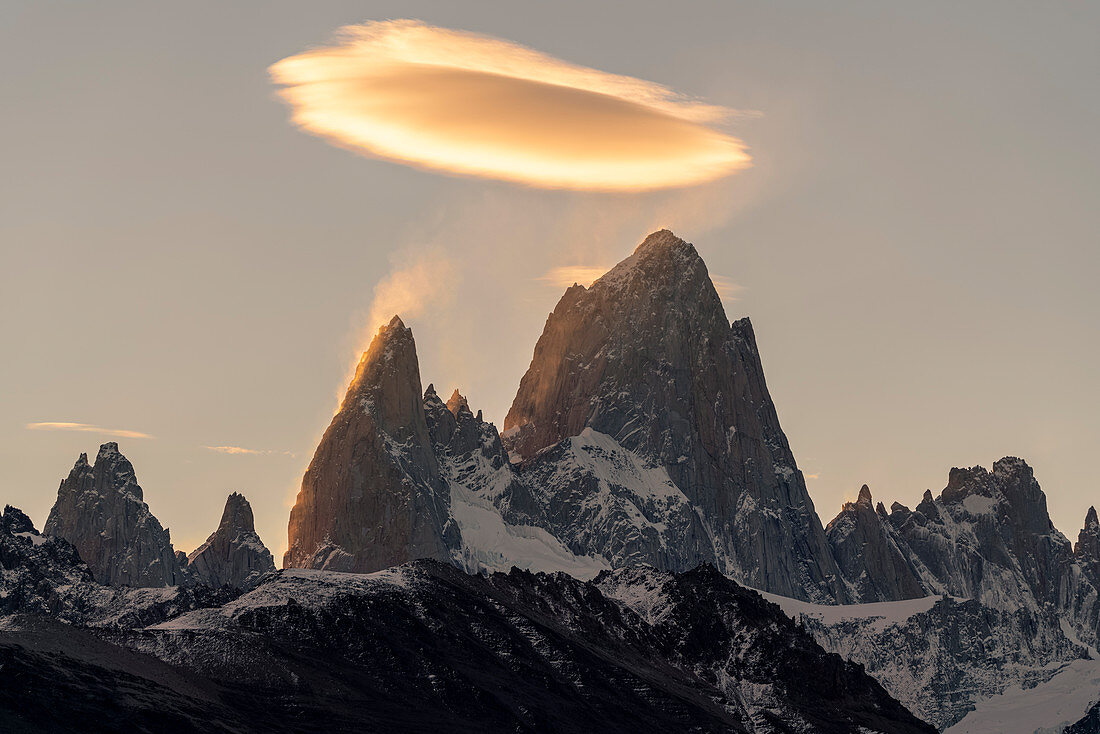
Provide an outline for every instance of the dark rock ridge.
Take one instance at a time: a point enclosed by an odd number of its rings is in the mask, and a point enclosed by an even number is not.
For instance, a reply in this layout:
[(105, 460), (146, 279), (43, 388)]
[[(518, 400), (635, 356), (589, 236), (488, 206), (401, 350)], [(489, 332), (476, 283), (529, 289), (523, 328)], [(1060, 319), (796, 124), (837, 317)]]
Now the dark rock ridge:
[[(568, 289), (547, 321), (505, 423), (505, 446), (529, 463), (541, 452), (589, 429), (605, 435), (646, 462), (663, 469), (701, 518), (707, 536), (685, 539), (687, 558), (674, 560), (681, 569), (706, 561), (752, 586), (799, 598), (846, 601), (847, 592), (769, 396), (752, 327), (747, 318), (730, 324), (696, 248), (664, 229), (650, 235), (629, 257), (587, 288), (577, 285)], [(668, 561), (650, 544), (650, 563)]]
[(1096, 702), (1086, 713), (1084, 717), (1072, 725), (1066, 728), (1063, 734), (1100, 734), (1100, 702)]
[(243, 589), (248, 589), (255, 585), (264, 574), (275, 571), (275, 567), (272, 555), (255, 531), (254, 518), (251, 506), (242, 494), (233, 491), (228, 498), (218, 528), (196, 549), (187, 558), (189, 571), (195, 579), (215, 588), (225, 586)]
[(153, 587), (177, 585), (185, 579), (185, 572), (172, 546), (168, 529), (162, 527), (145, 502), (132, 465), (119, 451), (117, 443), (109, 442), (101, 446), (94, 465), (89, 465), (86, 454), (81, 454), (67, 478), (61, 482), (57, 498), (44, 527), (44, 534), (63, 538), (71, 543), (100, 583), (115, 586)]
[(375, 337), (362, 358), (341, 405), (325, 433), (306, 472), (288, 524), (289, 546), (283, 561), (284, 567), (320, 568), (344, 571), (370, 572), (417, 558), (450, 559), (448, 544), (457, 544), (457, 528), (449, 522), (449, 492), (434, 454), (423, 408), (418, 364), (412, 332), (395, 316)]
[(855, 665), (824, 651), (776, 607), (708, 567), (678, 575), (637, 568), (607, 573), (593, 584), (560, 573), (468, 575), (446, 563), (419, 561), (370, 575), (291, 569), (267, 576), (255, 590), (224, 606), (193, 611), (162, 624), (128, 632), (51, 628), (38, 620), (14, 619), (0, 632), (0, 659), (11, 686), (0, 687), (0, 719), (11, 731), (60, 729), (68, 721), (125, 723), (146, 731), (322, 732), (330, 731), (579, 732), (695, 731), (702, 732), (933, 733)]

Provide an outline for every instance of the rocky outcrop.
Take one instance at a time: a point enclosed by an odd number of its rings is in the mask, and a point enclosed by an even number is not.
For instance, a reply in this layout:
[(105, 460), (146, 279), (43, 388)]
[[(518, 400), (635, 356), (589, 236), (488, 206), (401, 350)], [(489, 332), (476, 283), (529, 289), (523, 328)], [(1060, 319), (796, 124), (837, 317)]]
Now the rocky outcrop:
[(195, 579), (215, 588), (225, 586), (246, 590), (252, 588), (264, 574), (275, 571), (275, 567), (272, 555), (261, 540), (255, 529), (253, 513), (250, 504), (242, 494), (233, 491), (228, 498), (218, 528), (196, 549), (187, 558), (189, 571)]
[[(750, 585), (799, 598), (844, 601), (848, 596), (766, 387), (754, 333), (747, 318), (730, 325), (703, 262), (693, 246), (664, 230), (649, 235), (633, 254), (586, 289), (578, 284), (568, 289), (549, 318), (505, 422), (505, 446), (529, 464), (541, 451), (590, 429), (605, 435), (646, 463), (661, 468), (699, 514), (709, 539), (682, 561), (681, 569), (711, 560), (725, 572)], [(661, 562), (655, 546), (649, 554), (653, 562)]]
[(825, 532), (841, 572), (851, 585), (853, 597), (863, 602), (896, 600), (923, 597), (929, 593), (910, 557), (907, 546), (898, 538), (883, 506), (873, 507), (871, 493), (867, 485), (863, 485), (855, 502), (844, 503), (841, 511), (827, 526)]
[(421, 557), (450, 559), (449, 547), (458, 544), (457, 527), (449, 519), (449, 493), (434, 452), (424, 413), (417, 357), (412, 332), (395, 316), (375, 337), (360, 362), (337, 414), (324, 434), (305, 475), (288, 523), (289, 546), (283, 561), (284, 567), (322, 568), (345, 571), (369, 572)]
[(94, 465), (89, 465), (86, 454), (81, 454), (67, 478), (61, 482), (57, 498), (44, 527), (44, 534), (63, 538), (73, 545), (98, 582), (114, 586), (154, 587), (177, 585), (186, 578), (172, 545), (168, 529), (162, 527), (145, 502), (132, 465), (119, 451), (116, 442), (101, 445)]
[(1100, 563), (1100, 524), (1095, 507), (1090, 506), (1087, 512), (1084, 525), (1078, 536), (1078, 540), (1074, 547), (1074, 555), (1082, 562), (1090, 565)]

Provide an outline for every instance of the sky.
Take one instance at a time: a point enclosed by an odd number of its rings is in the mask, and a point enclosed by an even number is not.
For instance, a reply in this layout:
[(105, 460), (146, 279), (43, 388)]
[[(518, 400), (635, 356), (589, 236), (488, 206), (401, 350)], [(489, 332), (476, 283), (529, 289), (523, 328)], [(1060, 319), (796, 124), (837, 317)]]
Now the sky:
[[(640, 2), (629, 5), (570, 2), (64, 2), (8, 0), (0, 8), (0, 332), (0, 500), (24, 508), (40, 526), (77, 455), (114, 439), (133, 463), (151, 509), (188, 553), (212, 533), (231, 490), (250, 498), (262, 539), (281, 558), (288, 513), (309, 459), (375, 321), (397, 309), (416, 336), (423, 382), (448, 395), (455, 386), (500, 425), (547, 316), (572, 277), (589, 277), (625, 257), (648, 232), (664, 225), (695, 244), (718, 282), (729, 318), (751, 315), (779, 416), (824, 523), (867, 482), (876, 500), (916, 505), (925, 489), (941, 490), (951, 466), (990, 465), (1004, 454), (1022, 456), (1035, 468), (1057, 527), (1075, 539), (1089, 504), (1100, 504), (1094, 459), (1100, 440), (1100, 390), (1097, 386), (1100, 249), (1100, 9), (1094, 3)], [(585, 85), (632, 81), (606, 115), (642, 115), (661, 136), (674, 124), (690, 151), (729, 168), (670, 189), (625, 186), (607, 146), (647, 144), (644, 131), (619, 140), (610, 126), (593, 153), (609, 157), (578, 186), (545, 160), (525, 161), (522, 175), (456, 174), (455, 150), (441, 148), (424, 161), (422, 142), (378, 138), (378, 130), (309, 129), (287, 92), (302, 80), (272, 79), (271, 65), (321, 47), (336, 48), (339, 27), (400, 19), (491, 38), (590, 71)], [(447, 83), (398, 75), (370, 82), (430, 94)], [(459, 94), (438, 116), (487, 125)], [(561, 132), (521, 120), (536, 143)], [(732, 164), (735, 149), (751, 159), (751, 167)], [(581, 157), (572, 138), (557, 153)], [(507, 145), (495, 134), (477, 144)]]

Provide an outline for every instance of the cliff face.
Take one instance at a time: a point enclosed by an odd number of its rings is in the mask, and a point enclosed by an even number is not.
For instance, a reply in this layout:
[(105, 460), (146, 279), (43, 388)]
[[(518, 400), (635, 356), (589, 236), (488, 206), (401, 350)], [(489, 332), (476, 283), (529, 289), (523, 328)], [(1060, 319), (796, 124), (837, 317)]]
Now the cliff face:
[(228, 497), (218, 528), (208, 539), (188, 556), (188, 569), (197, 580), (215, 588), (226, 586), (247, 590), (256, 584), (263, 575), (275, 570), (273, 558), (255, 530), (252, 508), (244, 496), (235, 492)]
[(448, 521), (450, 497), (432, 447), (423, 408), (417, 357), (412, 332), (396, 317), (381, 328), (364, 354), (340, 408), (325, 433), (306, 472), (288, 525), (289, 547), (284, 557), (284, 567), (321, 568), (345, 571), (369, 572), (421, 557), (449, 559), (447, 540), (454, 544), (457, 527)]
[(89, 465), (86, 454), (81, 454), (67, 478), (61, 482), (57, 498), (44, 527), (44, 534), (63, 538), (73, 545), (98, 582), (114, 586), (156, 587), (176, 585), (185, 579), (185, 573), (172, 546), (169, 533), (152, 514), (145, 502), (132, 465), (119, 451), (116, 442), (101, 445), (94, 465)]
[(708, 527), (709, 542), (683, 561), (683, 568), (711, 559), (724, 571), (750, 585), (799, 598), (844, 601), (848, 596), (767, 390), (753, 330), (747, 318), (730, 325), (703, 262), (693, 246), (663, 230), (648, 236), (632, 255), (586, 289), (578, 285), (568, 289), (549, 318), (505, 423), (505, 445), (530, 465), (540, 451), (589, 429), (607, 436), (627, 451), (664, 471)]

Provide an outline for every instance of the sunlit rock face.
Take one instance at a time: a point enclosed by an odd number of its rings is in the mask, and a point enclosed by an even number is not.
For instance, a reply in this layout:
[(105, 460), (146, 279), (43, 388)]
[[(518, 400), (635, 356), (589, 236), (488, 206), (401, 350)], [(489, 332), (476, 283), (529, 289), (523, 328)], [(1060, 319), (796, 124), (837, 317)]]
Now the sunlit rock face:
[(132, 465), (119, 451), (116, 442), (102, 444), (94, 465), (89, 465), (86, 454), (81, 454), (67, 478), (61, 482), (57, 498), (44, 527), (44, 534), (63, 538), (72, 544), (99, 583), (115, 586), (156, 587), (178, 585), (186, 575), (172, 546), (168, 529), (162, 527), (145, 502)]
[(845, 503), (840, 513), (826, 526), (826, 535), (842, 574), (851, 584), (854, 597), (862, 602), (869, 602), (917, 598), (925, 596), (930, 592), (921, 581), (919, 572), (913, 565), (903, 541), (899, 540), (882, 504), (873, 507), (870, 489), (864, 484), (856, 501)]
[(243, 494), (235, 492), (229, 495), (218, 527), (205, 542), (188, 556), (188, 569), (195, 579), (215, 588), (225, 586), (243, 589), (251, 589), (264, 574), (276, 570), (272, 555), (255, 531), (253, 510)]
[(753, 330), (747, 318), (730, 325), (704, 263), (694, 248), (665, 229), (652, 234), (626, 259), (586, 289), (578, 284), (567, 290), (548, 320), (505, 422), (504, 443), (527, 464), (542, 450), (589, 429), (605, 435), (653, 466), (661, 467), (702, 518), (710, 540), (683, 567), (712, 559), (723, 571), (749, 585), (798, 598), (845, 601), (848, 596), (768, 393)]
[(433, 451), (424, 412), (418, 364), (412, 332), (396, 317), (381, 328), (364, 354), (340, 408), (325, 433), (306, 472), (289, 523), (289, 547), (284, 557), (284, 567), (321, 568), (343, 571), (371, 572), (421, 557), (449, 559), (445, 536), (457, 534), (457, 526), (449, 522), (449, 493)]

